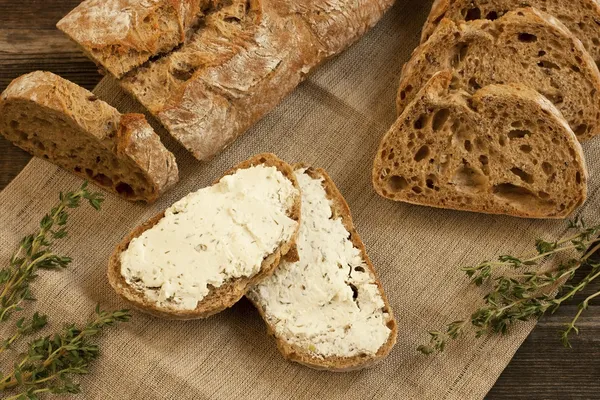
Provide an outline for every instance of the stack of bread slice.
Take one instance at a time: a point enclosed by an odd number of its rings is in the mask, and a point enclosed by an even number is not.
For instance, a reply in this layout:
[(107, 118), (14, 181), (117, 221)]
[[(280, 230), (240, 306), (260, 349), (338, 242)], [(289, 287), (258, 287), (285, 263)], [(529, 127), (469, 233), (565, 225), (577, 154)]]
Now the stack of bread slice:
[(439, 0), (434, 3), (431, 14), (424, 28), (421, 43), (403, 69), (397, 99), (398, 119), (382, 140), (374, 163), (373, 182), (377, 193), (389, 199), (428, 206), (532, 218), (564, 218), (572, 214), (586, 200), (588, 175), (580, 142), (591, 139), (600, 133), (600, 74), (596, 62), (600, 57), (596, 43), (600, 43), (600, 7), (594, 0), (577, 0), (575, 5), (564, 2), (529, 1), (531, 7), (521, 8), (522, 2), (510, 0)]
[(333, 182), (323, 170), (297, 165), (292, 167), (272, 154), (260, 154), (234, 167), (211, 186), (190, 194), (136, 229), (117, 246), (109, 262), (108, 273), (109, 282), (120, 296), (142, 311), (167, 319), (196, 319), (211, 316), (232, 306), (245, 295), (256, 305), (285, 357), (313, 368), (342, 371), (364, 368), (386, 357), (396, 340), (396, 322), (374, 268), (354, 227), (348, 206)]

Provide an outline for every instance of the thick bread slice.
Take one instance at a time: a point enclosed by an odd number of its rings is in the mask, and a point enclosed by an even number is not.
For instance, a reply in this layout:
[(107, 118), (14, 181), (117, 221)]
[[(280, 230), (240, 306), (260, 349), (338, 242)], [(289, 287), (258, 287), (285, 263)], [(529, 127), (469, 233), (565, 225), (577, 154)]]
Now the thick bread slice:
[(75, 41), (92, 60), (115, 76), (120, 77), (134, 68), (141, 65), (153, 57), (172, 50), (183, 43), (187, 32), (207, 10), (214, 0), (152, 0), (148, 1), (132, 0), (85, 0), (57, 23), (57, 27)]
[(393, 2), (392, 0), (307, 0), (299, 1), (265, 0), (244, 1), (236, 0), (231, 6), (207, 15), (201, 28), (179, 49), (124, 76), (120, 83), (163, 124), (170, 133), (199, 160), (209, 159), (228, 145), (271, 110), (303, 80), (312, 69), (328, 58), (344, 50), (375, 24)]
[(538, 9), (556, 17), (579, 39), (595, 61), (600, 66), (600, 14), (600, 5), (597, 0), (580, 0), (575, 2), (564, 0), (530, 0), (526, 1), (520, 0), (436, 0), (432, 7), (431, 12), (423, 29), (421, 41), (425, 42), (433, 33), (441, 20), (445, 18), (457, 21), (480, 19), (496, 20), (507, 12), (527, 5)]
[(565, 218), (585, 202), (588, 177), (581, 146), (558, 111), (547, 99), (523, 85), (489, 85), (471, 95), (461, 90), (453, 89), (451, 72), (443, 72), (435, 75), (404, 111), (382, 140), (374, 162), (373, 181), (376, 191), (382, 196), (393, 200), (436, 207), (533, 218)]
[(159, 137), (148, 124), (143, 115), (137, 114), (121, 115), (115, 108), (96, 98), (94, 94), (77, 85), (51, 73), (38, 71), (20, 77), (14, 80), (0, 96), (0, 133), (14, 144), (36, 156), (46, 159), (77, 175), (91, 180), (101, 187), (132, 201), (139, 200), (152, 202), (178, 181), (178, 170), (175, 158), (162, 144)]
[[(259, 274), (252, 276), (231, 280), (219, 287), (212, 287), (209, 294), (202, 299), (194, 310), (186, 310), (168, 306), (161, 306), (152, 301), (141, 291), (129, 285), (121, 272), (120, 254), (126, 250), (132, 240), (157, 224), (165, 216), (163, 212), (138, 227), (125, 237), (114, 251), (109, 261), (107, 274), (109, 282), (114, 289), (122, 298), (141, 311), (162, 318), (184, 320), (205, 318), (220, 312), (232, 306), (253, 286), (271, 274), (279, 264), (281, 259), (298, 260), (296, 245), (297, 228), (289, 241), (283, 243), (274, 251), (263, 260)], [(258, 165), (272, 166), (282, 173), (298, 190), (298, 183), (290, 166), (272, 154), (261, 154), (239, 164), (225, 173), (224, 176), (233, 174), (241, 169), (245, 169)], [(299, 223), (301, 202), (299, 194), (294, 200), (294, 204), (289, 210), (288, 217)], [(220, 179), (213, 182), (216, 184)]]
[(494, 21), (478, 20), (459, 24), (445, 18), (428, 41), (415, 50), (411, 59), (404, 67), (397, 100), (398, 114), (410, 103), (420, 89), (435, 72), (452, 68), (456, 78), (454, 85), (472, 93), (479, 88), (490, 84), (521, 83), (529, 86), (547, 97), (561, 112), (579, 139), (588, 139), (600, 133), (600, 74), (597, 67), (578, 39), (561, 23), (554, 17), (531, 8), (509, 12)]
[[(396, 342), (397, 328), (393, 313), (373, 265), (368, 256), (364, 245), (353, 224), (350, 208), (332, 180), (324, 170), (311, 168), (298, 164), (293, 167), (297, 174), (305, 174), (313, 180), (319, 180), (331, 210), (330, 221), (340, 221), (348, 236), (342, 239), (351, 241), (341, 246), (351, 246), (356, 254), (351, 264), (337, 266), (333, 273), (325, 271), (324, 266), (313, 261), (316, 256), (310, 252), (310, 248), (317, 247), (316, 251), (324, 263), (330, 253), (339, 251), (343, 253), (345, 249), (327, 250), (318, 234), (310, 234), (312, 227), (308, 227), (310, 216), (319, 214), (313, 203), (315, 197), (309, 193), (309, 189), (299, 181), (303, 196), (303, 217), (298, 238), (298, 245), (300, 261), (309, 260), (305, 265), (295, 262), (283, 262), (272, 276), (260, 283), (247, 293), (247, 297), (254, 303), (267, 325), (268, 332), (275, 338), (278, 348), (285, 358), (312, 368), (340, 372), (356, 370), (368, 367), (384, 359), (389, 353)], [(301, 289), (307, 296), (315, 298), (319, 304), (330, 302), (345, 298), (359, 312), (361, 307), (369, 309), (369, 292), (374, 292), (381, 302), (373, 312), (373, 316), (380, 312), (382, 319), (376, 321), (386, 334), (374, 345), (381, 347), (370, 353), (357, 347), (353, 349), (356, 354), (349, 356), (345, 355), (319, 354), (319, 344), (315, 342), (333, 328), (327, 326), (331, 322), (335, 323), (347, 309), (339, 308), (331, 321), (322, 307), (313, 309), (302, 304), (302, 298), (283, 292), (287, 288)], [(293, 331), (272, 309), (268, 301), (269, 295), (275, 295), (274, 299), (302, 311), (301, 317), (305, 317), (312, 312), (317, 313), (309, 322), (321, 327), (304, 343), (299, 343), (305, 336), (299, 331), (295, 339), (286, 336), (285, 332)], [(345, 326), (341, 346), (354, 346), (352, 330), (359, 330), (368, 322), (358, 318)], [(362, 335), (357, 331), (360, 344), (371, 339), (370, 331), (366, 330)], [(328, 231), (327, 235), (338, 245), (339, 232)], [(339, 291), (329, 284), (341, 279)], [(319, 287), (321, 278), (326, 287)], [(301, 276), (293, 276), (300, 270)], [(334, 298), (322, 297), (331, 294)], [(336, 274), (343, 270), (343, 276)], [(315, 278), (311, 277), (311, 273), (316, 273)]]

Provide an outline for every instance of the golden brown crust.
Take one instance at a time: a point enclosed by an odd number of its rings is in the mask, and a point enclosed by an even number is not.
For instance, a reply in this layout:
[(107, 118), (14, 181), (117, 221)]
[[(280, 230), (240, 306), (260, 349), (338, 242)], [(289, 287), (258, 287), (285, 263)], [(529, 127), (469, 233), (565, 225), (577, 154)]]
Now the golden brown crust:
[(350, 357), (332, 357), (322, 358), (316, 357), (300, 347), (290, 344), (283, 339), (277, 337), (268, 322), (261, 304), (250, 296), (248, 298), (255, 306), (266, 323), (269, 335), (273, 336), (279, 350), (286, 359), (293, 361), (314, 369), (335, 372), (348, 372), (367, 368), (383, 360), (390, 352), (396, 342), (397, 334), (397, 324), (390, 305), (374, 267), (367, 254), (366, 249), (353, 223), (349, 206), (331, 178), (324, 169), (316, 169), (303, 164), (299, 163), (292, 166), (294, 171), (306, 168), (306, 173), (313, 178), (324, 178), (323, 185), (326, 191), (328, 199), (332, 201), (332, 218), (341, 218), (343, 225), (350, 234), (350, 239), (354, 246), (360, 250), (363, 259), (374, 277), (384, 302), (386, 311), (389, 315), (387, 326), (392, 330), (387, 341), (373, 357), (365, 355)]
[[(185, 320), (206, 318), (222, 311), (234, 305), (238, 300), (242, 298), (249, 288), (272, 274), (283, 256), (297, 261), (296, 240), (299, 227), (301, 200), (300, 194), (295, 200), (289, 214), (291, 218), (299, 223), (290, 241), (281, 244), (279, 248), (263, 260), (260, 272), (252, 277), (246, 277), (233, 280), (217, 288), (212, 288), (209, 294), (200, 302), (195, 310), (183, 310), (160, 306), (146, 298), (144, 293), (129, 286), (121, 273), (120, 255), (128, 246), (132, 239), (137, 237), (158, 223), (165, 216), (163, 212), (137, 227), (118, 244), (110, 258), (107, 273), (109, 282), (113, 288), (123, 299), (142, 312), (166, 319)], [(287, 178), (293, 183), (294, 187), (300, 190), (296, 179), (290, 166), (273, 154), (266, 153), (257, 155), (239, 164), (226, 172), (223, 176), (232, 174), (239, 170), (262, 164), (276, 167)], [(217, 183), (219, 179), (213, 183)]]
[(174, 155), (165, 148), (142, 114), (120, 114), (115, 108), (100, 100), (92, 93), (77, 85), (49, 72), (38, 71), (16, 78), (0, 96), (0, 133), (16, 145), (37, 156), (42, 157), (77, 175), (90, 180), (99, 186), (132, 201), (142, 200), (151, 203), (178, 181), (178, 170)]

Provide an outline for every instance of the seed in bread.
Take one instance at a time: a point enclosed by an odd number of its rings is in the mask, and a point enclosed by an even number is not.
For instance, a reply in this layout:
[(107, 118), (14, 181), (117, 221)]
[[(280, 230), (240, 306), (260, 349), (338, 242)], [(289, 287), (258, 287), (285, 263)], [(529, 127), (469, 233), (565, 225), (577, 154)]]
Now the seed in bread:
[(446, 19), (441, 21), (438, 28), (428, 41), (415, 50), (411, 59), (404, 67), (397, 100), (399, 115), (420, 89), (435, 72), (452, 68), (456, 77), (454, 85), (472, 93), (479, 88), (490, 84), (521, 83), (530, 86), (548, 98), (561, 112), (579, 139), (586, 140), (600, 133), (600, 74), (596, 65), (579, 40), (561, 23), (554, 17), (531, 8), (509, 12), (494, 21), (480, 20), (458, 23)]
[(302, 217), (298, 239), (299, 262), (282, 262), (274, 274), (255, 286), (247, 295), (259, 310), (277, 341), (279, 349), (285, 357), (313, 368), (341, 371), (360, 369), (371, 365), (387, 356), (396, 341), (396, 324), (390, 307), (360, 238), (354, 228), (348, 206), (330, 178), (324, 171), (297, 166), (295, 173), (302, 192)]
[(453, 88), (452, 73), (447, 71), (435, 74), (404, 111), (382, 140), (374, 162), (373, 181), (376, 191), (382, 196), (393, 200), (436, 207), (535, 218), (563, 218), (569, 216), (585, 201), (587, 189), (587, 173), (581, 146), (557, 109), (542, 95), (523, 85), (491, 85), (476, 91), (473, 95)]
[(75, 84), (48, 72), (37, 71), (15, 79), (0, 96), (0, 133), (11, 142), (34, 155), (47, 160), (77, 175), (91, 180), (99, 186), (132, 201), (139, 200), (152, 202), (178, 181), (178, 170), (175, 158), (162, 144), (159, 137), (141, 114), (130, 114), (122, 115), (114, 108), (97, 98), (94, 94)]
[[(600, 66), (600, 24), (596, 21), (600, 21), (600, 5), (597, 0), (580, 0), (576, 2), (561, 0), (528, 0), (526, 4), (556, 17), (579, 39), (595, 61)], [(429, 16), (422, 32), (422, 42), (426, 41), (433, 33), (441, 20), (445, 18), (455, 21), (482, 19), (495, 20), (511, 10), (523, 7), (525, 2), (521, 0), (436, 0), (433, 5)]]
[(295, 260), (294, 244), (299, 224), (300, 192), (290, 166), (270, 155), (260, 155), (239, 166), (211, 186), (190, 194), (174, 204), (163, 213), (132, 233), (115, 251), (109, 267), (109, 280), (118, 293), (144, 311), (168, 318), (192, 319), (206, 317), (231, 306), (243, 296), (250, 285), (270, 274), (278, 264), (281, 256), (288, 255)]

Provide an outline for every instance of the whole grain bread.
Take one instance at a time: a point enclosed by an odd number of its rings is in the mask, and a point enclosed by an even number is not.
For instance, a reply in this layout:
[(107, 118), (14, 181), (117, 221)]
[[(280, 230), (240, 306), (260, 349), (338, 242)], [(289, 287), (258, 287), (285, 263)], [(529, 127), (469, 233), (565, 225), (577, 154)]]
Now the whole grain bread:
[(0, 134), (22, 149), (56, 164), (63, 168), (129, 200), (142, 200), (151, 203), (178, 181), (178, 168), (174, 157), (162, 144), (159, 137), (148, 124), (143, 115), (137, 114), (122, 115), (114, 108), (99, 99), (89, 91), (52, 73), (38, 71), (20, 77), (14, 80), (0, 96)]
[[(207, 318), (232, 306), (245, 295), (249, 288), (273, 273), (282, 258), (290, 260), (298, 260), (298, 255), (296, 247), (297, 228), (289, 241), (283, 243), (262, 261), (260, 272), (253, 276), (234, 279), (229, 281), (217, 288), (212, 287), (209, 294), (200, 301), (195, 310), (185, 310), (166, 305), (159, 305), (152, 301), (141, 291), (128, 284), (121, 272), (121, 264), (120, 259), (121, 253), (127, 249), (131, 241), (158, 223), (164, 216), (164, 211), (136, 228), (118, 244), (110, 258), (107, 272), (108, 280), (116, 293), (138, 310), (161, 318), (183, 320)], [(298, 190), (298, 183), (290, 166), (273, 154), (266, 153), (257, 155), (239, 164), (226, 172), (224, 176), (234, 174), (236, 171), (258, 165), (272, 166), (277, 168)], [(288, 216), (299, 223), (301, 210), (301, 199), (299, 194), (289, 212)], [(217, 183), (219, 179), (213, 183)]]
[(57, 27), (75, 41), (92, 60), (118, 78), (146, 62), (151, 58), (170, 51), (183, 43), (188, 32), (210, 8), (215, 0), (85, 0), (57, 23)]
[(459, 21), (482, 19), (495, 20), (507, 12), (527, 5), (538, 9), (556, 17), (579, 39), (595, 61), (600, 66), (600, 16), (600, 5), (597, 0), (581, 0), (577, 1), (557, 0), (550, 1), (542, 0), (436, 0), (433, 5), (431, 11), (423, 29), (421, 41), (424, 42), (432, 35), (439, 23), (444, 18)]
[(463, 90), (453, 88), (451, 71), (435, 74), (407, 107), (382, 140), (374, 162), (373, 183), (376, 190), (383, 197), (394, 200), (435, 207), (532, 218), (564, 218), (576, 210), (586, 199), (588, 176), (581, 146), (559, 112), (545, 97), (523, 85), (490, 85), (478, 90), (472, 96)]
[[(304, 0), (300, 1), (268, 0), (230, 0), (214, 2), (194, 28), (188, 31), (188, 37), (183, 45), (146, 63), (123, 77), (119, 82), (165, 126), (169, 132), (200, 160), (208, 159), (220, 151), (277, 105), (284, 97), (294, 89), (315, 66), (346, 48), (372, 27), (392, 4), (394, 0)], [(77, 10), (81, 18), (66, 18), (58, 26), (67, 32), (82, 32), (76, 39), (90, 54), (91, 48), (87, 41), (97, 37), (99, 41), (108, 41), (109, 34), (97, 30), (87, 19), (98, 11), (85, 1)], [(116, 31), (123, 35), (133, 33), (133, 27), (123, 23)], [(125, 58), (116, 54), (109, 57), (110, 63), (118, 63)], [(121, 8), (115, 18), (120, 19), (130, 11)], [(109, 0), (109, 5), (119, 1)], [(155, 0), (157, 4), (168, 2)]]
[(414, 52), (409, 62), (404, 66), (397, 101), (399, 115), (412, 100), (416, 94), (434, 73), (441, 70), (452, 69), (456, 78), (454, 85), (472, 93), (479, 88), (490, 84), (521, 83), (530, 86), (548, 98), (561, 112), (579, 139), (588, 139), (600, 133), (600, 74), (596, 65), (579, 40), (561, 23), (555, 18), (538, 10), (528, 8), (509, 12), (494, 21), (480, 20), (458, 23), (446, 19), (442, 20), (434, 34)]
[[(274, 337), (279, 350), (286, 359), (299, 363), (314, 369), (344, 372), (357, 370), (369, 367), (383, 360), (390, 352), (396, 342), (397, 332), (397, 324), (390, 306), (376, 271), (366, 252), (365, 246), (354, 226), (349, 206), (331, 178), (323, 169), (317, 169), (300, 164), (293, 165), (294, 171), (304, 170), (306, 174), (315, 179), (323, 179), (322, 185), (326, 192), (327, 197), (331, 202), (332, 219), (341, 219), (343, 225), (350, 234), (349, 238), (355, 248), (359, 250), (362, 258), (370, 274), (377, 286), (384, 303), (383, 312), (387, 314), (387, 318), (384, 322), (390, 332), (387, 340), (374, 355), (362, 354), (350, 357), (338, 356), (323, 357), (315, 354), (308, 350), (291, 342), (283, 335), (277, 334), (274, 325), (276, 321), (269, 314), (257, 286), (248, 292), (246, 296), (256, 307), (267, 325), (268, 334)], [(297, 244), (302, 248), (302, 243)], [(310, 291), (306, 294), (310, 297)]]

